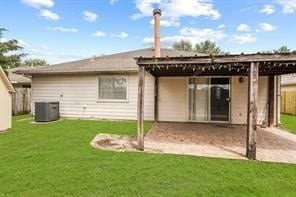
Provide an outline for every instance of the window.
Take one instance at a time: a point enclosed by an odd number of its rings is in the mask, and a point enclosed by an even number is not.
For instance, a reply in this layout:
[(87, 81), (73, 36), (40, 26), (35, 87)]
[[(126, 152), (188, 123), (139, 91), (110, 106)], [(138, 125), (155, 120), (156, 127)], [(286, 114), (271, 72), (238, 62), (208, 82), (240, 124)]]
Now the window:
[(111, 76), (100, 76), (98, 80), (98, 89), (99, 87), (98, 96), (99, 100), (127, 100), (127, 77), (125, 76), (113, 76), (109, 75)]

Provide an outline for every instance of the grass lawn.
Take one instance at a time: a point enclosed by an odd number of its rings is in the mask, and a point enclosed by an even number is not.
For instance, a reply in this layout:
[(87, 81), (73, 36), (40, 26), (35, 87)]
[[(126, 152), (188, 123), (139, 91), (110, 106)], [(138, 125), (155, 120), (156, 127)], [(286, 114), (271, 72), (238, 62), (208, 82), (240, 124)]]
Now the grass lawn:
[[(139, 153), (124, 153), (96, 150), (88, 144), (98, 132), (134, 135), (136, 131), (136, 122), (122, 122), (75, 120), (65, 120), (48, 124), (31, 124), (32, 119), (21, 120), (29, 116), (18, 116), (13, 119), (13, 129), (0, 135), (0, 196), (107, 196), (215, 196), (296, 196), (296, 165), (267, 163), (252, 161), (218, 159), (199, 157)], [(150, 128), (151, 123), (146, 123), (146, 130)]]
[(296, 116), (289, 115), (283, 114), (281, 114), (281, 127), (287, 130), (292, 133), (296, 134)]

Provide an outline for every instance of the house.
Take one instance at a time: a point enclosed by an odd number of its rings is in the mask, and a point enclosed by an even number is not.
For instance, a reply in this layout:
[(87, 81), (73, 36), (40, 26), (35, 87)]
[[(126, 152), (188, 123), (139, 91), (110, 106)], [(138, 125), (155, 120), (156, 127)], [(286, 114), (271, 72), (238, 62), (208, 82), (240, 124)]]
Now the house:
[[(213, 124), (240, 124), (247, 125), (248, 130), (247, 145), (248, 157), (254, 159), (256, 151), (256, 125), (269, 126), (278, 126), (280, 112), (279, 108), (280, 96), (279, 92), (280, 82), (278, 75), (295, 72), (296, 54), (248, 54), (215, 56), (178, 51), (170, 49), (160, 49), (160, 34), (159, 27), (161, 11), (157, 9), (154, 11), (155, 27), (155, 44), (154, 49), (146, 49), (126, 52), (87, 59), (16, 72), (32, 76), (32, 108), (35, 101), (60, 101), (60, 117), (91, 118), (116, 119), (138, 120), (138, 134), (139, 148), (144, 149), (143, 119), (148, 120), (175, 122), (199, 122)], [(283, 68), (282, 64), (287, 64)]]
[(13, 87), (2, 68), (0, 66), (0, 131), (2, 131), (11, 128), (12, 108), (12, 93), (14, 92), (14, 88)]
[[(145, 49), (126, 52), (48, 66), (23, 70), (18, 71), (18, 72), (32, 77), (32, 110), (34, 113), (34, 103), (38, 101), (60, 101), (60, 117), (91, 118), (114, 119), (120, 119), (135, 120), (137, 117), (138, 73), (138, 67), (134, 58), (139, 57), (151, 57), (156, 56), (169, 57), (184, 56), (182, 57), (195, 56), (202, 56), (205, 54), (197, 54), (190, 52), (178, 51), (171, 49), (164, 49), (160, 50), (159, 37), (159, 24), (160, 10), (154, 11), (155, 23), (155, 49)], [(224, 122), (234, 124), (247, 124), (247, 119), (246, 112), (248, 83), (246, 76), (204, 76), (199, 78), (184, 76), (178, 77), (160, 77), (158, 82), (159, 88), (158, 121), (164, 121), (187, 122)], [(259, 117), (258, 124), (266, 124), (268, 116), (268, 77), (259, 77), (259, 98), (258, 115)], [(146, 120), (154, 120), (155, 116), (154, 111), (155, 90), (154, 89), (155, 81), (153, 75), (146, 73), (145, 90), (145, 114), (144, 116)], [(210, 89), (215, 86), (215, 90)]]
[[(154, 50), (150, 48), (97, 57), (71, 62), (48, 66), (17, 71), (32, 76), (32, 111), (34, 114), (34, 103), (38, 101), (60, 101), (60, 113), (61, 117), (83, 118), (120, 119), (132, 120), (136, 120), (137, 115), (138, 67), (134, 58), (139, 56), (146, 57), (150, 57), (154, 55)], [(146, 91), (146, 120), (154, 120), (153, 104), (154, 106), (154, 79), (151, 75), (147, 74)], [(178, 51), (170, 49), (163, 49), (162, 54), (166, 56), (182, 56), (194, 55), (193, 53)], [(177, 121), (181, 121), (181, 117), (176, 117)]]
[(281, 91), (296, 91), (296, 76), (295, 74), (291, 74), (289, 75), (285, 75), (281, 76)]
[(8, 77), (13, 86), (16, 88), (20, 87), (21, 88), (30, 88), (31, 86), (31, 79), (28, 77), (24, 76), (20, 74), (18, 74), (14, 73), (18, 70), (23, 70), (32, 68), (30, 67), (17, 67), (15, 68), (7, 69), (6, 71), (8, 75)]

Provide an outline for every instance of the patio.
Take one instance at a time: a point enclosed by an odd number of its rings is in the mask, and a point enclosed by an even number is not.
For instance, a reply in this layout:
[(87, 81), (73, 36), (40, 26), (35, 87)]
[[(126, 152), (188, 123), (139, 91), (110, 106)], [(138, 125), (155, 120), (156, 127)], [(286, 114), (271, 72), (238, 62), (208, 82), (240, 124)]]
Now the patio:
[[(246, 126), (213, 124), (183, 123), (158, 123), (145, 137), (145, 150), (154, 149), (166, 153), (192, 155), (201, 156), (216, 157), (240, 159), (246, 159), (245, 155), (246, 147)], [(257, 145), (257, 160), (265, 161), (289, 163), (296, 163), (296, 136), (286, 132), (277, 128), (258, 128)]]
[[(240, 154), (245, 154), (247, 158), (252, 160), (259, 159), (264, 159), (266, 154), (269, 155), (267, 160), (273, 160), (274, 157), (283, 157), (280, 155), (286, 155), (284, 149), (279, 149), (276, 145), (271, 147), (280, 150), (276, 153), (267, 154), (270, 149), (263, 146), (263, 153), (258, 153), (258, 159), (256, 153), (258, 125), (258, 98), (259, 76), (264, 76), (268, 77), (268, 111), (267, 126), (271, 127), (279, 125), (279, 114), (277, 111), (278, 108), (276, 103), (279, 101), (279, 91), (278, 80), (278, 76), (285, 74), (295, 73), (296, 57), (296, 53), (272, 53), (262, 54), (258, 53), (254, 54), (215, 55), (182, 57), (161, 57), (160, 53), (156, 52), (155, 57), (147, 58), (140, 57), (135, 58), (139, 67), (138, 82), (137, 129), (138, 150), (144, 150), (144, 109), (145, 71), (155, 77), (154, 90), (155, 90), (154, 109), (154, 121), (158, 123), (159, 107), (159, 77), (177, 77), (224, 76), (248, 76), (248, 87), (247, 96), (248, 100), (246, 105), (247, 111), (246, 115), (247, 123), (246, 129), (238, 129), (247, 134), (242, 134), (245, 144), (238, 140), (242, 144), (233, 151)], [(269, 137), (258, 134), (262, 142), (266, 141)], [(290, 154), (284, 157), (289, 161)], [(231, 144), (232, 137), (226, 142)], [(245, 151), (241, 151), (241, 147), (245, 147)], [(156, 44), (159, 38), (155, 36)], [(226, 149), (233, 146), (228, 144)], [(225, 149), (224, 142), (222, 148)], [(274, 142), (273, 137), (270, 141)], [(260, 146), (259, 141), (257, 146)]]
[[(159, 122), (145, 135), (145, 152), (171, 154), (186, 155), (236, 159), (248, 159), (245, 157), (246, 145), (246, 126), (219, 124), (187, 123), (171, 123)], [(296, 135), (287, 132), (276, 128), (272, 128), (258, 128), (257, 149), (257, 160), (271, 162), (288, 163), (292, 163), (296, 164)], [(139, 151), (137, 148), (137, 141), (136, 137), (112, 134), (100, 133), (92, 140), (91, 145), (96, 148), (100, 149), (116, 151)]]

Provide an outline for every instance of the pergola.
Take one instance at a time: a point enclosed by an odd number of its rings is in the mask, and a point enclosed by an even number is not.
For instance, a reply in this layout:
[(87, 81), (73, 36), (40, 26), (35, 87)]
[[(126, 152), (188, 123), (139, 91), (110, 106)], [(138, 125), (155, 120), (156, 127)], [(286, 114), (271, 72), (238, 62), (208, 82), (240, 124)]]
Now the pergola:
[(274, 97), (274, 76), (292, 73), (296, 73), (296, 52), (291, 53), (250, 54), (205, 56), (195, 56), (185, 57), (181, 56), (177, 57), (157, 57), (145, 58), (141, 57), (135, 58), (138, 66), (139, 66), (138, 85), (137, 125), (138, 148), (144, 151), (144, 97), (145, 71), (155, 77), (155, 94), (154, 113), (155, 121), (158, 122), (158, 77), (179, 76), (248, 76), (248, 93), (247, 128), (246, 151), (246, 156), (250, 159), (256, 159), (256, 146), (257, 124), (258, 86), (258, 76), (269, 76), (269, 102), (273, 104), (269, 104), (269, 126), (273, 125)]

